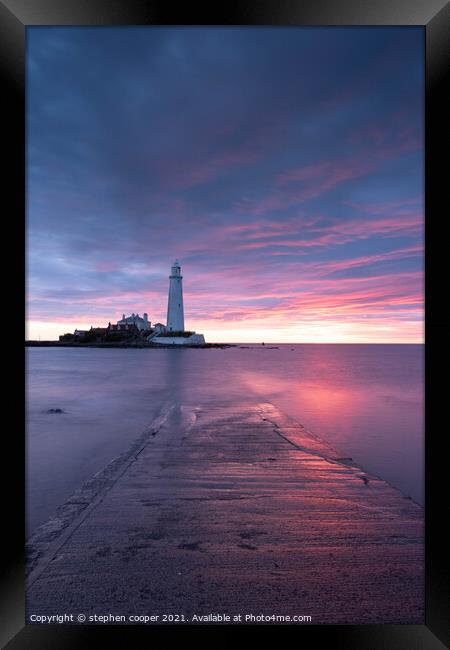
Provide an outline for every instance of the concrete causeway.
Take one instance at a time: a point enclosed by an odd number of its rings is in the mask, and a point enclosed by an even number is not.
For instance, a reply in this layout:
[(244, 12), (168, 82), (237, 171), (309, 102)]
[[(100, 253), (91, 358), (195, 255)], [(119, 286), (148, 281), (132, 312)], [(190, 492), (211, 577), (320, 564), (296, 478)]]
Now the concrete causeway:
[(27, 616), (71, 613), (88, 615), (184, 615), (189, 623), (193, 615), (224, 614), (310, 615), (312, 624), (424, 623), (424, 510), (384, 481), (364, 471), (268, 403), (243, 403), (236, 405), (167, 406), (156, 422), (123, 454), (73, 495), (51, 520), (39, 528), (29, 543)]

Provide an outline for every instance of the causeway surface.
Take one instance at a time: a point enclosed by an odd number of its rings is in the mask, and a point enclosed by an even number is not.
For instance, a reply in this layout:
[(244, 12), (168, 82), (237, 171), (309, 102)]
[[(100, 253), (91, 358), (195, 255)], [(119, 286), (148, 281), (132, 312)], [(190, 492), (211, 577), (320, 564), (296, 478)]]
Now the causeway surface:
[(243, 402), (239, 404), (190, 407), (168, 403), (159, 417), (130, 448), (73, 495), (46, 524), (37, 529), (28, 546), (27, 615), (82, 613), (86, 615), (182, 614), (188, 619), (194, 615), (222, 614), (311, 615), (311, 624), (424, 623), (424, 588), (423, 509), (384, 481), (367, 473), (269, 403)]

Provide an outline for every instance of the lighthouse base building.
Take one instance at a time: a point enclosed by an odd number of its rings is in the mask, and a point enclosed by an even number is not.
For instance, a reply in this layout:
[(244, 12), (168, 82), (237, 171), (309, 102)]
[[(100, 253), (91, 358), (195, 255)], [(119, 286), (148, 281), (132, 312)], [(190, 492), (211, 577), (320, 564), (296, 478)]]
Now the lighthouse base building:
[(159, 335), (153, 338), (148, 337), (153, 344), (164, 345), (200, 345), (205, 344), (204, 334), (198, 334), (193, 332), (191, 333), (186, 333), (186, 337), (177, 336), (163, 335)]

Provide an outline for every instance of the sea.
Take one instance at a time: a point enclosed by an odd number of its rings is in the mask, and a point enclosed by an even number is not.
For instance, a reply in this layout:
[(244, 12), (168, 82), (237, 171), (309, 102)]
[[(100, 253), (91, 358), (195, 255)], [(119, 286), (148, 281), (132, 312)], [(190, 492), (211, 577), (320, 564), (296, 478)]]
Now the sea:
[(238, 344), (230, 348), (164, 349), (28, 347), (26, 351), (26, 487), (27, 535), (52, 516), (74, 491), (121, 453), (145, 430), (167, 404), (174, 402), (187, 405), (270, 402), (354, 461), (369, 473), (377, 475), (420, 504), (424, 504), (424, 346), (404, 344)]

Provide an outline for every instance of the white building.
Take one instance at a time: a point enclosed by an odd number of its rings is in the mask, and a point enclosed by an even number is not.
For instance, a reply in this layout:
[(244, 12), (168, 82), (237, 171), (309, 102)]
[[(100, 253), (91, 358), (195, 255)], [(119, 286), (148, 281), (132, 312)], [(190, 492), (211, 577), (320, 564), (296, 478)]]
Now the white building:
[(148, 318), (148, 314), (146, 313), (143, 314), (143, 317), (140, 317), (139, 314), (133, 314), (127, 317), (123, 313), (122, 319), (117, 322), (117, 330), (122, 328), (119, 326), (134, 325), (140, 330), (151, 330), (151, 324)]
[(182, 283), (181, 268), (178, 260), (175, 260), (171, 270), (168, 301), (167, 322), (167, 328), (168, 332), (184, 332), (184, 313), (183, 300)]
[(171, 270), (168, 301), (167, 326), (158, 323), (147, 340), (153, 344), (176, 346), (185, 345), (205, 345), (205, 340), (203, 335), (185, 331), (181, 268), (178, 260), (175, 260)]
[(148, 337), (147, 340), (151, 340), (152, 344), (163, 345), (172, 345), (176, 346), (189, 345), (187, 346), (196, 345), (205, 345), (205, 340), (203, 334), (197, 334), (193, 332), (185, 336), (170, 336), (170, 334), (164, 335), (158, 335), (154, 337)]

